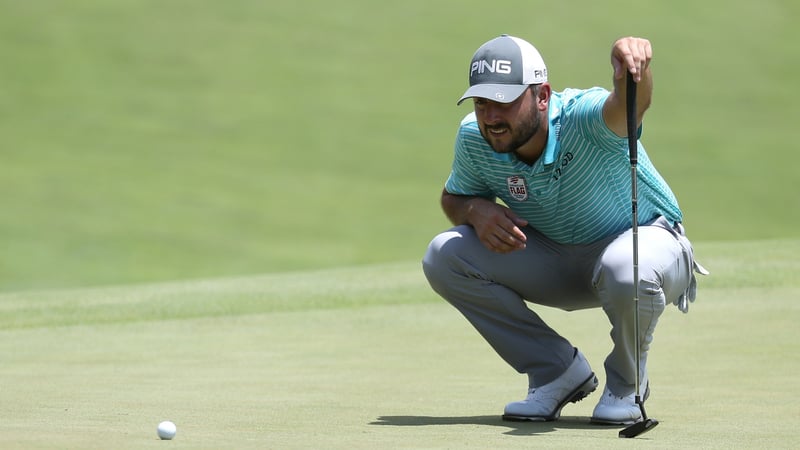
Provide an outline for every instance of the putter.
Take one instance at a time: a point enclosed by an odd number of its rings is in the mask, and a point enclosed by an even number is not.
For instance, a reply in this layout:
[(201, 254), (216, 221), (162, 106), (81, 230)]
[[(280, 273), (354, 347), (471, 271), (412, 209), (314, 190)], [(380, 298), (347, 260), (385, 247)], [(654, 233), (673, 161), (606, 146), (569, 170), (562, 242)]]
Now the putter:
[(638, 149), (637, 136), (636, 83), (631, 73), (627, 72), (626, 101), (627, 128), (631, 173), (632, 215), (633, 253), (634, 312), (635, 373), (635, 402), (639, 406), (642, 416), (642, 420), (627, 427), (619, 432), (619, 438), (633, 438), (646, 432), (658, 425), (658, 421), (647, 417), (641, 393), (640, 366), (639, 319), (639, 297), (638, 293), (639, 285), (638, 250), (638, 229), (637, 158)]

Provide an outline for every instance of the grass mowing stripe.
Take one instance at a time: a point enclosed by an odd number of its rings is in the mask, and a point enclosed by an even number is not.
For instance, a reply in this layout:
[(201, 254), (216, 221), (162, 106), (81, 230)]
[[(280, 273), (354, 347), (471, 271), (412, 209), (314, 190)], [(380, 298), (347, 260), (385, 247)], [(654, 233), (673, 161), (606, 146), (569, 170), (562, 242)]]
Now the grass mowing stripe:
[[(123, 322), (245, 315), (282, 311), (294, 311), (327, 308), (347, 308), (370, 305), (435, 301), (439, 298), (427, 287), (419, 262), (399, 263), (241, 277), (61, 291), (28, 292), (0, 294), (0, 328), (4, 329)], [(800, 252), (800, 239), (727, 243), (705, 243), (696, 245), (696, 255), (712, 272), (712, 276), (700, 278), (700, 302), (705, 288), (762, 288), (795, 287), (800, 263), (796, 257)]]
[(227, 316), (325, 308), (344, 308), (368, 305), (394, 303), (410, 303), (433, 300), (434, 295), (425, 283), (419, 262), (414, 262), (254, 276), (75, 290), (14, 293), (0, 295), (0, 329), (124, 322)]
[(779, 240), (746, 241), (736, 242), (703, 242), (694, 244), (696, 256), (712, 273), (710, 277), (703, 277), (703, 286), (714, 287), (763, 287), (768, 288), (784, 286), (797, 287), (798, 283), (797, 275), (800, 271), (800, 241), (795, 239)]

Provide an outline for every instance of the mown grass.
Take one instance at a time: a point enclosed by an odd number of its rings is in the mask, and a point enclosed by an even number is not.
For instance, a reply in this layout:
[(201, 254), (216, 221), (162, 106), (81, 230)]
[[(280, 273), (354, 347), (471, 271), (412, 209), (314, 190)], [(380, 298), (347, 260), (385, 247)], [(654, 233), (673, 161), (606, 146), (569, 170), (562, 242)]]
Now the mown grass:
[[(427, 302), (433, 294), (420, 293), (421, 275), (419, 263), (401, 263), (327, 269), (311, 271), (199, 280), (190, 280), (129, 286), (114, 286), (85, 289), (8, 293), (0, 295), (0, 329), (71, 326), (77, 325), (243, 315), (331, 308), (342, 308), (401, 303)], [(738, 290), (791, 288), (796, 286), (800, 262), (796, 256), (800, 250), (800, 242), (793, 240), (703, 243), (696, 246), (699, 260), (713, 271), (713, 277), (700, 277), (704, 287), (714, 289)]]
[(661, 5), (587, 1), (555, 2), (504, 1), (487, 8), (484, 3), (407, 1), (384, 4), (361, 0), (280, 2), (232, 1), (0, 1), (0, 48), (6, 69), (0, 72), (0, 121), (2, 173), (0, 177), (0, 288), (2, 292), (243, 275), (402, 261), (418, 258), (429, 238), (447, 225), (436, 200), (448, 171), (456, 125), (468, 108), (453, 105), (465, 86), (466, 62), (478, 44), (504, 31), (534, 41), (547, 60), (554, 88), (610, 86), (609, 46), (615, 38), (629, 33), (651, 37), (655, 51), (656, 94), (644, 133), (645, 146), (680, 198), (689, 231), (694, 240), (754, 240), (797, 237), (798, 205), (796, 187), (793, 110), (798, 101), (794, 84), (798, 61), (797, 3), (786, 0), (702, 3), (681, 0)]
[[(0, 445), (4, 448), (149, 448), (166, 445), (182, 448), (513, 448), (527, 445), (548, 448), (617, 448), (631, 444), (616, 437), (617, 429), (590, 426), (587, 421), (597, 396), (565, 409), (562, 421), (543, 424), (516, 424), (499, 421), (500, 408), (523, 394), (527, 381), (506, 366), (457, 312), (435, 296), (426, 285), (417, 262), (285, 274), (74, 290), (1, 294), (0, 353), (4, 391), (0, 412)], [(789, 424), (798, 415), (795, 406), (800, 396), (793, 379), (798, 370), (795, 325), (798, 315), (797, 240), (699, 244), (696, 253), (713, 273), (700, 281), (699, 299), (685, 316), (670, 306), (661, 319), (649, 363), (654, 389), (647, 410), (663, 424), (639, 440), (655, 448), (794, 448), (797, 441)], [(602, 361), (609, 348), (608, 330), (601, 311), (564, 312), (539, 308), (546, 320), (585, 352), (602, 379)], [(174, 420), (179, 434), (169, 445), (156, 439), (155, 428), (160, 420)]]
[[(641, 439), (654, 448), (795, 448), (792, 421), (797, 419), (797, 340), (798, 204), (794, 128), (798, 63), (797, 1), (644, 3), (503, 1), (499, 3), (406, 1), (387, 4), (363, 0), (279, 2), (235, 1), (0, 1), (0, 47), (5, 69), (0, 72), (0, 292), (0, 448), (301, 448), (609, 448), (639, 444), (617, 440), (615, 431), (585, 424), (596, 397), (565, 409), (563, 421), (545, 424), (509, 424), (498, 420), (503, 404), (524, 394), (525, 381), (503, 364), (469, 325), (425, 286), (418, 262), (430, 237), (447, 225), (436, 201), (448, 170), (455, 127), (466, 110), (452, 105), (465, 86), (465, 62), (478, 45), (503, 31), (532, 40), (547, 59), (554, 88), (611, 85), (607, 51), (614, 38), (628, 34), (650, 37), (655, 47), (656, 94), (645, 126), (645, 146), (679, 197), (698, 257), (714, 274), (700, 281), (700, 297), (687, 316), (669, 308), (660, 323), (650, 360), (653, 392), (648, 409), (663, 425)], [(548, 322), (583, 349), (599, 373), (610, 342), (597, 311), (542, 311)], [(156, 440), (155, 425), (166, 418), (178, 423), (178, 437), (169, 444)]]

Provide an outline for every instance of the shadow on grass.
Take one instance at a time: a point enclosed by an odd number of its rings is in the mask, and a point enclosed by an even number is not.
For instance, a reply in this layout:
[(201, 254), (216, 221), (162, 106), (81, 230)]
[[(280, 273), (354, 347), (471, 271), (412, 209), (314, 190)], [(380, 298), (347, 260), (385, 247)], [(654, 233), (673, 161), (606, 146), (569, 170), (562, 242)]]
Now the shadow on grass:
[(422, 416), (381, 416), (369, 425), (395, 426), (402, 427), (464, 425), (496, 426), (510, 429), (503, 433), (509, 435), (529, 436), (553, 432), (559, 430), (608, 430), (622, 427), (592, 424), (587, 417), (567, 416), (562, 416), (559, 420), (550, 422), (537, 422), (525, 421), (521, 422), (511, 421), (505, 421), (498, 415), (485, 416), (440, 417)]

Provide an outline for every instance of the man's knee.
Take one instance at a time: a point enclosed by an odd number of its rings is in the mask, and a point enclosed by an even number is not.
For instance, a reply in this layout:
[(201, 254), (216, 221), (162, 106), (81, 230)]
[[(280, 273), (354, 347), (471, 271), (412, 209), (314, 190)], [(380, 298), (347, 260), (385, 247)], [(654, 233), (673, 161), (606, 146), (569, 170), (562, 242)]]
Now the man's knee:
[[(593, 282), (604, 308), (609, 309), (629, 309), (632, 305), (632, 300), (634, 296), (634, 285), (633, 262), (630, 240), (623, 239), (616, 241), (609, 246), (601, 257), (595, 269), (595, 274)], [(664, 288), (663, 257), (668, 255), (653, 254), (645, 251), (640, 253), (639, 257), (638, 278), (638, 298), (654, 301), (653, 305), (656, 310), (663, 309), (663, 305), (658, 305), (659, 299), (663, 304)]]
[(451, 229), (436, 236), (429, 244), (425, 255), (422, 262), (424, 274), (433, 288), (438, 292), (438, 288), (452, 272), (452, 261), (458, 252), (458, 240), (462, 238), (462, 234), (457, 229)]
[(430, 242), (423, 260), (423, 271), (431, 287), (438, 293), (446, 297), (445, 292), (459, 282), (463, 282), (465, 278), (469, 278), (473, 276), (469, 267), (469, 254), (477, 239), (471, 227), (461, 225), (453, 228), (438, 235)]

